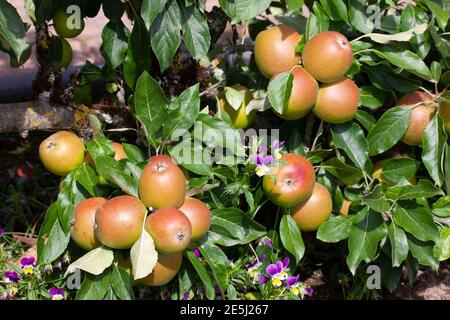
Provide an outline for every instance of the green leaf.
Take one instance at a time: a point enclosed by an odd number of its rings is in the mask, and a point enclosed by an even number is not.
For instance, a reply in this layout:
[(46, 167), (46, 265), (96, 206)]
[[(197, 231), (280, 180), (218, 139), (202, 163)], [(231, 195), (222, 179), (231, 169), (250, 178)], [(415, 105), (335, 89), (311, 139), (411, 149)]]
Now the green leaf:
[(151, 39), (151, 46), (159, 62), (161, 71), (166, 70), (171, 64), (177, 50), (181, 42), (181, 37), (180, 33), (181, 27), (181, 15), (180, 10), (176, 1), (171, 1), (169, 5), (156, 17), (150, 29)]
[(211, 300), (215, 299), (215, 289), (214, 289), (212, 280), (208, 272), (205, 267), (199, 260), (197, 256), (192, 252), (188, 251), (186, 254), (191, 263), (198, 274), (201, 280), (205, 287), (206, 293), (207, 298)]
[(115, 150), (110, 140), (104, 137), (101, 137), (97, 139), (92, 139), (87, 142), (86, 145), (89, 155), (91, 156), (95, 163), (98, 156), (107, 156), (114, 157), (115, 153)]
[(62, 183), (58, 197), (58, 214), (61, 226), (66, 234), (70, 231), (73, 214), (74, 207), (82, 200), (86, 199), (86, 196), (79, 187), (76, 178), (77, 171), (72, 171), (65, 177)]
[(349, 21), (349, 20), (347, 12), (347, 7), (344, 1), (342, 0), (319, 0), (322, 5), (326, 13), (330, 18), (331, 20), (336, 21), (345, 21), (348, 25)]
[(289, 252), (294, 255), (297, 264), (302, 258), (305, 252), (305, 248), (300, 230), (297, 224), (293, 218), (288, 214), (284, 214), (280, 222), (280, 229), (279, 231), (282, 244), (285, 249)]
[(270, 6), (271, 0), (235, 0), (231, 1), (227, 0), (219, 0), (220, 6), (225, 13), (231, 18), (233, 22), (239, 22), (245, 20), (250, 20), (264, 11)]
[(393, 222), (392, 222), (387, 229), (390, 242), (391, 246), (391, 251), (392, 267), (399, 267), (406, 258), (407, 258), (409, 250), (408, 244), (408, 240), (405, 232), (400, 228)]
[(67, 268), (65, 275), (75, 272), (78, 269), (82, 270), (94, 275), (98, 275), (104, 272), (113, 262), (114, 256), (112, 249), (108, 248), (104, 246), (102, 246), (88, 252), (84, 255), (69, 265)]
[(383, 152), (389, 149), (397, 143), (402, 138), (408, 127), (412, 109), (403, 107), (393, 107), (383, 114), (375, 126), (369, 133), (367, 137), (367, 141), (369, 146), (369, 155), (372, 156)]
[(405, 230), (413, 235), (420, 240), (425, 241), (431, 240), (432, 241), (437, 241), (438, 237), (438, 231), (437, 227), (434, 222), (431, 213), (425, 208), (420, 206), (413, 202), (399, 202), (394, 208), (393, 220), (397, 225), (401, 227)]
[(104, 28), (102, 34), (102, 44), (100, 49), (103, 57), (105, 58), (106, 63), (110, 68), (115, 69), (122, 64), (125, 58), (128, 47), (128, 39), (127, 35), (128, 31), (123, 23), (121, 21), (117, 22), (109, 22)]
[(200, 104), (199, 85), (197, 84), (185, 90), (176, 100), (175, 104), (176, 108), (175, 108), (169, 112), (167, 120), (164, 124), (163, 133), (165, 140), (171, 139), (171, 135), (175, 130), (186, 131), (191, 128), (198, 116), (200, 109)]
[(10, 55), (12, 60), (18, 61), (21, 65), (25, 62), (22, 58), (29, 49), (30, 45), (26, 41), (26, 32), (25, 27), (15, 7), (10, 4), (5, 0), (0, 0), (0, 47), (4, 48)]
[(136, 178), (132, 177), (130, 173), (124, 170), (125, 168), (125, 164), (117, 161), (110, 157), (106, 156), (99, 156), (96, 160), (96, 166), (98, 173), (110, 182), (116, 185), (123, 191), (128, 194), (133, 196), (138, 197), (138, 181)]
[(440, 236), (438, 241), (434, 247), (433, 252), (434, 252), (434, 256), (438, 258), (439, 261), (444, 261), (448, 259), (450, 259), (450, 228), (445, 228), (440, 231)]
[(299, 11), (302, 7), (304, 3), (304, 0), (286, 0), (286, 3), (289, 10), (295, 11)]
[(143, 226), (140, 237), (132, 247), (130, 251), (130, 255), (132, 264), (132, 268), (133, 276), (135, 280), (143, 278), (149, 275), (153, 270), (157, 262), (158, 258), (158, 254), (155, 248), (154, 240)]
[(186, 46), (194, 59), (200, 59), (206, 56), (209, 50), (211, 43), (211, 38), (208, 25), (207, 20), (204, 14), (194, 5), (187, 7), (181, 6), (182, 21), (183, 33), (183, 38)]
[(365, 171), (367, 167), (367, 162), (369, 161), (368, 152), (369, 147), (365, 138), (363, 130), (360, 128), (358, 124), (351, 122), (346, 123), (338, 125), (332, 125), (331, 128), (334, 143), (336, 147), (344, 151), (350, 159), (357, 167), (363, 171)]
[(384, 213), (388, 211), (391, 205), (390, 204), (385, 196), (382, 191), (382, 187), (378, 184), (372, 191), (372, 193), (365, 197), (361, 198), (361, 203), (366, 205), (373, 210), (380, 213)]
[(88, 191), (91, 196), (95, 197), (96, 193), (94, 189), (95, 187), (99, 182), (99, 178), (95, 172), (95, 170), (89, 165), (85, 163), (83, 163), (77, 170), (75, 174), (75, 178), (78, 183), (87, 191)]
[(58, 218), (59, 205), (58, 200), (49, 207), (44, 221), (39, 232), (37, 243), (37, 250), (38, 264), (43, 264), (50, 263), (56, 260), (66, 249), (70, 239), (70, 233), (65, 233), (61, 226), (60, 222)]
[(274, 110), (279, 113), (283, 113), (286, 108), (288, 104), (292, 89), (294, 75), (289, 71), (278, 74), (278, 75), (269, 82), (268, 91), (268, 98), (271, 105)]
[(134, 145), (125, 143), (122, 143), (122, 146), (126, 155), (127, 155), (130, 160), (137, 162), (141, 162), (145, 161), (145, 158), (143, 153), (140, 149), (140, 148)]
[(439, 260), (434, 256), (433, 251), (433, 247), (432, 243), (428, 242), (421, 241), (417, 239), (409, 234), (407, 234), (408, 240), (408, 245), (412, 255), (416, 258), (421, 265), (429, 266), (433, 268), (434, 270), (438, 270), (439, 266)]
[(141, 16), (144, 22), (147, 29), (148, 30), (150, 30), (150, 27), (155, 19), (164, 9), (167, 2), (167, 0), (143, 0), (141, 10)]
[(374, 51), (377, 55), (387, 60), (394, 65), (411, 73), (416, 75), (421, 78), (427, 80), (432, 80), (432, 76), (431, 72), (427, 66), (420, 57), (416, 54), (408, 50), (400, 49), (402, 48), (397, 49), (390, 46), (386, 46)]
[(395, 73), (390, 66), (382, 64), (363, 68), (367, 73), (369, 77), (371, 83), (376, 87), (382, 90), (386, 91), (390, 91), (394, 90), (403, 93), (409, 93), (414, 91), (418, 89), (418, 85), (405, 78), (402, 76)]
[(102, 9), (106, 17), (111, 21), (115, 22), (120, 21), (120, 20), (123, 15), (125, 11), (125, 4), (123, 1), (119, 0), (108, 0), (110, 1), (103, 2), (102, 5)]
[(383, 177), (392, 182), (396, 183), (405, 181), (413, 177), (418, 169), (419, 164), (416, 160), (409, 158), (391, 158), (393, 159), (388, 159), (382, 162), (382, 171)]
[(398, 197), (399, 200), (411, 199), (422, 198), (430, 198), (439, 195), (443, 195), (442, 190), (433, 186), (429, 180), (420, 180), (417, 185), (411, 185), (402, 187)]
[(256, 222), (238, 208), (219, 208), (211, 211), (212, 215), (210, 234), (209, 235), (214, 243), (226, 246), (232, 246), (238, 244), (245, 244), (254, 240), (264, 235), (265, 233), (265, 228)]
[(136, 19), (128, 43), (128, 48), (124, 63), (124, 77), (127, 84), (131, 89), (134, 89), (136, 84), (136, 80), (140, 77), (143, 72), (150, 69), (151, 59), (151, 47), (150, 36), (141, 19)]
[(167, 100), (159, 84), (145, 71), (138, 80), (136, 86), (135, 97), (134, 95), (135, 113), (136, 117), (142, 124), (148, 140), (152, 146), (156, 147), (156, 133), (161, 127), (167, 116), (165, 109), (167, 105)]
[(234, 87), (225, 87), (224, 91), (225, 95), (225, 97), (227, 101), (233, 109), (237, 111), (241, 106), (244, 101), (245, 97), (245, 92), (242, 92), (233, 88)]
[(133, 285), (133, 280), (125, 269), (117, 265), (114, 265), (112, 270), (111, 277), (111, 285), (116, 295), (122, 300), (133, 300), (134, 296), (132, 285)]
[(388, 93), (370, 85), (366, 86), (361, 86), (360, 89), (360, 97), (361, 105), (368, 108), (373, 109), (379, 108), (380, 107), (384, 105), (389, 97)]
[(358, 183), (363, 177), (362, 172), (358, 169), (352, 166), (346, 164), (340, 160), (336, 158), (332, 158), (321, 165), (321, 168), (324, 168), (328, 172), (334, 176), (341, 180), (347, 185), (352, 185)]
[(110, 272), (106, 272), (101, 274), (97, 276), (89, 274), (86, 275), (80, 288), (77, 292), (76, 299), (79, 300), (103, 300), (110, 286), (110, 276), (111, 276)]
[(229, 284), (228, 277), (228, 268), (229, 262), (227, 257), (225, 253), (217, 246), (208, 242), (204, 242), (199, 248), (199, 249), (212, 271), (212, 273), (217, 283), (223, 291), (227, 290)]
[(430, 175), (437, 185), (441, 187), (444, 182), (443, 167), (444, 152), (446, 137), (446, 135), (441, 118), (436, 115), (431, 121), (425, 131), (422, 137), (423, 145), (422, 160)]
[(348, 243), (349, 253), (346, 260), (349, 268), (353, 275), (354, 275), (361, 261), (364, 261), (368, 263), (374, 259), (377, 253), (378, 244), (386, 236), (386, 227), (382, 219), (380, 214), (366, 208), (365, 208), (356, 215), (353, 222), (353, 225), (350, 230)]
[(348, 11), (350, 22), (353, 27), (359, 31), (365, 34), (371, 33), (374, 29), (374, 25), (372, 21), (367, 17), (368, 9), (366, 5), (366, 0), (353, 0), (349, 6)]
[(373, 115), (363, 110), (359, 109), (358, 109), (355, 115), (355, 119), (368, 131), (370, 132), (375, 126), (377, 121)]
[(428, 7), (433, 14), (440, 27), (443, 31), (445, 31), (449, 18), (449, 13), (442, 8), (439, 4), (434, 1), (428, 0), (423, 0), (423, 1)]
[(347, 238), (349, 236), (351, 225), (352, 227), (353, 218), (349, 216), (338, 215), (340, 216), (333, 217), (323, 223), (319, 228), (317, 232), (317, 239), (329, 243), (335, 243)]

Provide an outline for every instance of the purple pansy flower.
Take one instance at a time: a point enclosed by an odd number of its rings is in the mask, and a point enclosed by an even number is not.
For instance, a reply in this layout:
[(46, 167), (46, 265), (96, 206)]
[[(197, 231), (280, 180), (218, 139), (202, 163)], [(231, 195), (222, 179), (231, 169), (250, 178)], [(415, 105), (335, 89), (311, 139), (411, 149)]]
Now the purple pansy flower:
[(310, 287), (307, 287), (305, 290), (306, 295), (311, 296), (313, 295), (314, 289)]
[(272, 153), (277, 161), (278, 160), (282, 157), (281, 150), (284, 143), (285, 142), (280, 142), (279, 140), (275, 140), (271, 145)]
[(23, 270), (26, 275), (31, 275), (33, 272), (35, 265), (35, 258), (33, 257), (23, 257), (20, 262)]
[(265, 144), (261, 144), (258, 148), (258, 153), (261, 154), (266, 154), (267, 152), (267, 146)]
[(295, 286), (293, 285), (297, 284), (299, 277), (299, 275), (295, 276), (293, 276), (288, 278), (286, 281), (286, 285), (292, 287), (290, 286)]
[(282, 281), (287, 279), (288, 277), (286, 270), (289, 264), (289, 258), (287, 258), (282, 261), (278, 261), (274, 264), (267, 265), (266, 272), (271, 278), (272, 280), (272, 285), (276, 287), (280, 287), (282, 285)]
[(194, 248), (192, 252), (198, 257), (196, 258), (200, 258), (199, 259), (203, 258), (203, 256), (199, 250), (200, 249), (196, 248), (195, 249)]
[(18, 282), (20, 278), (18, 274), (14, 271), (5, 271), (3, 275), (4, 275), (5, 281), (9, 283), (16, 283)]
[(5, 232), (5, 230), (4, 229), (0, 227), (0, 236), (4, 234)]
[(261, 177), (265, 175), (270, 172), (270, 168), (269, 167), (272, 163), (274, 158), (270, 155), (266, 155), (266, 156), (257, 154), (254, 158), (254, 164), (256, 164), (256, 174)]
[(64, 298), (64, 289), (62, 288), (54, 288), (52, 287), (49, 291), (52, 300), (63, 300)]

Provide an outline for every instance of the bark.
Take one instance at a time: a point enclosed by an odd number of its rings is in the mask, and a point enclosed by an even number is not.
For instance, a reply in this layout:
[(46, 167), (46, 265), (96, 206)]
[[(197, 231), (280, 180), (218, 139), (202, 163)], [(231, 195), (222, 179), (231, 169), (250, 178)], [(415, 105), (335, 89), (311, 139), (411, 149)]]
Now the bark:
[(38, 99), (30, 102), (15, 103), (7, 104), (0, 104), (0, 133), (19, 133), (23, 138), (27, 137), (30, 131), (54, 131), (68, 129), (80, 132), (88, 130), (89, 126), (88, 115), (91, 113), (95, 114), (103, 122), (109, 124), (115, 127), (124, 127), (134, 122), (128, 108), (120, 108), (101, 105), (95, 105), (89, 108), (83, 105), (76, 105), (70, 106), (50, 103), (49, 98), (42, 94)]

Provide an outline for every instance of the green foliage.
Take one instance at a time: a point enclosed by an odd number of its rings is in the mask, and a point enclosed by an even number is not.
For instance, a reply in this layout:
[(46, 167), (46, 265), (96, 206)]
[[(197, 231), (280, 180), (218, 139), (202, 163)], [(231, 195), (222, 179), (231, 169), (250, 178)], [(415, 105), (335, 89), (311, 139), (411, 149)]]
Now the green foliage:
[[(122, 193), (138, 197), (139, 178), (149, 156), (169, 153), (189, 173), (188, 190), (209, 205), (212, 215), (211, 229), (198, 246), (201, 259), (188, 249), (177, 281), (168, 284), (172, 298), (181, 299), (184, 294), (213, 299), (220, 295), (227, 299), (244, 298), (239, 289), (247, 285), (264, 298), (288, 298), (287, 294), (269, 285), (257, 286), (244, 265), (263, 253), (269, 257), (258, 265), (259, 273), (282, 257), (291, 256), (290, 273), (295, 274), (299, 262), (308, 262), (311, 237), (302, 235), (296, 223), (288, 213), (281, 215), (266, 199), (252, 159), (259, 145), (247, 145), (224, 112), (215, 112), (215, 101), (225, 96), (235, 110), (241, 105), (244, 96), (231, 88), (236, 83), (247, 86), (256, 98), (250, 104), (272, 126), (282, 129), (288, 151), (304, 155), (315, 165), (317, 180), (328, 188), (333, 198), (333, 214), (312, 237), (331, 246), (345, 245), (345, 256), (340, 257), (356, 281), (360, 281), (361, 267), (371, 263), (379, 264), (383, 271), (383, 285), (392, 292), (400, 280), (402, 266), (407, 265), (412, 279), (419, 264), (437, 269), (440, 262), (449, 258), (450, 176), (450, 148), (443, 118), (436, 113), (423, 134), (421, 147), (404, 146), (401, 141), (412, 118), (413, 108), (398, 106), (398, 100), (405, 94), (418, 90), (431, 92), (436, 98), (449, 88), (449, 4), (426, 0), (401, 8), (386, 0), (370, 1), (376, 14), (369, 10), (367, 1), (320, 0), (312, 3), (308, 19), (300, 15), (305, 1), (219, 0), (223, 15), (233, 26), (249, 24), (251, 33), (260, 21), (258, 15), (267, 11), (304, 34), (296, 49), (300, 54), (306, 42), (319, 32), (331, 30), (343, 33), (351, 40), (354, 56), (349, 76), (360, 88), (360, 105), (353, 121), (333, 126), (310, 117), (293, 122), (282, 122), (273, 114), (284, 112), (291, 95), (293, 76), (288, 70), (268, 81), (259, 73), (252, 59), (248, 62), (246, 37), (213, 44), (215, 20), (209, 22), (204, 1), (144, 0), (138, 1), (81, 1), (83, 17), (94, 17), (102, 6), (109, 21), (103, 28), (101, 52), (106, 64), (100, 68), (87, 61), (78, 76), (79, 81), (74, 90), (74, 102), (91, 102), (93, 98), (93, 82), (102, 79), (111, 84), (110, 97), (120, 89), (137, 122), (138, 146), (130, 139), (122, 145), (129, 159), (116, 161), (109, 132), (102, 133), (98, 122), (94, 129), (94, 137), (85, 143), (94, 165), (85, 163), (64, 178), (56, 201), (49, 207), (39, 233), (37, 248), (40, 265), (54, 262), (67, 251), (71, 252), (70, 231), (74, 207), (84, 199), (96, 196), (111, 197)], [(82, 285), (77, 294), (78, 299), (133, 299), (132, 278), (109, 254), (99, 249), (74, 265), (86, 271)], [(0, 0), (0, 49), (10, 55), (12, 66), (22, 65), (29, 57), (30, 46), (25, 39), (26, 28), (16, 11), (6, 0)], [(50, 22), (52, 13), (62, 6), (59, 2), (47, 0), (27, 1), (27, 11), (36, 25)], [(178, 54), (187, 54), (199, 69), (210, 75), (205, 81), (186, 79), (176, 73), (180, 67)], [(228, 146), (232, 140), (243, 159), (238, 163), (229, 157), (212, 159)], [(152, 263), (135, 257), (140, 276), (149, 271)], [(126, 12), (133, 21), (133, 28), (129, 31), (120, 19)], [(373, 176), (373, 163), (381, 161), (382, 174), (378, 177)], [(344, 200), (351, 202), (348, 214), (338, 215)], [(168, 90), (166, 81), (175, 74), (178, 79), (172, 84), (178, 90)], [(271, 250), (260, 245), (260, 240), (272, 238)], [(89, 260), (102, 269), (99, 274), (89, 266)], [(196, 156), (204, 157), (201, 163), (188, 161)], [(149, 239), (143, 239), (146, 248), (151, 247)], [(365, 296), (362, 288), (354, 297)], [(193, 68), (188, 72), (191, 76), (199, 71)]]

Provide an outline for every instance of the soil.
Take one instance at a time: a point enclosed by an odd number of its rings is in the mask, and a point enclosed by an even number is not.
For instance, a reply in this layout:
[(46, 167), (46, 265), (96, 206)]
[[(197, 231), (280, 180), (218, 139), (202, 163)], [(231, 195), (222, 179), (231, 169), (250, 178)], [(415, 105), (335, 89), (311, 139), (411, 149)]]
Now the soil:
[[(450, 300), (450, 261), (446, 261), (441, 263), (440, 269), (436, 272), (430, 268), (424, 268), (419, 271), (415, 282), (410, 286), (408, 280), (402, 281), (395, 291), (391, 293), (385, 292), (380, 299), (387, 300)], [(335, 299), (343, 299), (342, 293), (336, 290), (333, 290), (331, 284), (328, 282), (321, 269), (317, 269), (310, 277), (305, 279), (304, 283), (310, 286), (315, 290), (312, 299), (316, 300)]]

